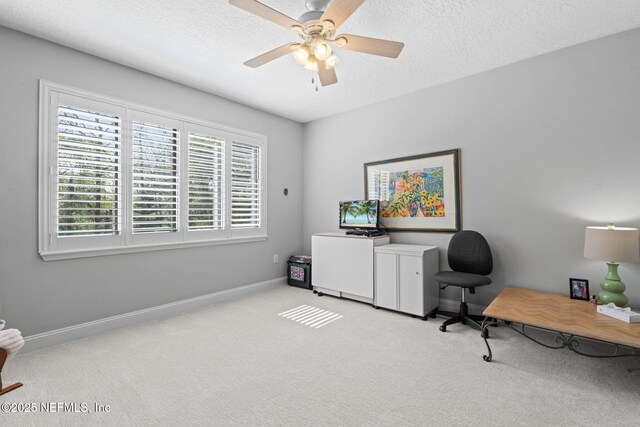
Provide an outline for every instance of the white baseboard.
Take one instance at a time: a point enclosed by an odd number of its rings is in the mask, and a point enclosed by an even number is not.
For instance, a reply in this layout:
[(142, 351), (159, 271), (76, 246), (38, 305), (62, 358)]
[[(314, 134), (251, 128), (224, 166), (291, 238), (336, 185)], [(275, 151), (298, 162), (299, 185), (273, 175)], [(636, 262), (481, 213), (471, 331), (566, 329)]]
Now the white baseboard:
[[(459, 312), (460, 305), (460, 301), (440, 298), (439, 303), (439, 310), (443, 311), (452, 312), (456, 313)], [(474, 304), (467, 303), (470, 314), (481, 315), (486, 308), (486, 306)]]
[(237, 298), (241, 296), (262, 290), (269, 289), (286, 284), (287, 277), (282, 277), (227, 290), (226, 290), (145, 309), (93, 321), (25, 337), (25, 345), (21, 351), (23, 353), (74, 340), (147, 321), (173, 316), (205, 306)]

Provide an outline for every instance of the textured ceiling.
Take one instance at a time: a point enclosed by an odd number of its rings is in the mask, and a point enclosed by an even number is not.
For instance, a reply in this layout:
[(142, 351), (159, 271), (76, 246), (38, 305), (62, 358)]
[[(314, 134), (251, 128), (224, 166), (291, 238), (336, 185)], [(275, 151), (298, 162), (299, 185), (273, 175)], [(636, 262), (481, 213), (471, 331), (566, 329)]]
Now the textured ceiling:
[[(342, 26), (338, 32), (402, 41), (407, 45), (397, 60), (340, 50), (338, 54), (341, 61), (336, 67), (339, 83), (316, 91), (309, 71), (305, 70), (288, 55), (256, 69), (245, 67), (242, 62), (298, 38), (294, 33), (230, 5), (227, 0), (0, 0), (0, 25), (24, 32), (301, 122), (310, 121), (491, 69), (538, 55), (640, 26), (640, 0), (368, 0)], [(261, 0), (266, 4), (296, 19), (306, 10), (304, 0)]]

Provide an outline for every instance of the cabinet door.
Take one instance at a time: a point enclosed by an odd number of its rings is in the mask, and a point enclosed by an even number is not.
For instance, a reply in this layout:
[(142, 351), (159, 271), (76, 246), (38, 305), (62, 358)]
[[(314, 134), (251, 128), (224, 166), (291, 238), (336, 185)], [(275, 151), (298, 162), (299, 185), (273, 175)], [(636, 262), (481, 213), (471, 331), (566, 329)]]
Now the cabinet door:
[(312, 277), (313, 285), (362, 297), (373, 299), (373, 276), (374, 272), (373, 259), (373, 242), (369, 239), (320, 236), (312, 236)]
[(396, 254), (391, 253), (375, 252), (375, 297), (374, 302), (376, 306), (397, 310), (397, 281), (396, 258)]
[(422, 263), (423, 258), (420, 256), (414, 256), (399, 254), (398, 259), (399, 283), (399, 311), (421, 316), (425, 316), (424, 309), (423, 289), (424, 285)]
[(338, 289), (338, 283), (334, 283), (334, 278), (332, 274), (333, 270), (333, 265), (334, 260), (332, 256), (331, 249), (327, 247), (330, 241), (328, 237), (320, 236), (312, 236), (312, 285), (319, 286), (330, 289)]
[(367, 298), (373, 299), (374, 279), (373, 241), (367, 239), (357, 239), (333, 239), (340, 240), (333, 249), (335, 258), (336, 257), (340, 260), (335, 263), (341, 266), (339, 273), (342, 282), (340, 289), (343, 292)]

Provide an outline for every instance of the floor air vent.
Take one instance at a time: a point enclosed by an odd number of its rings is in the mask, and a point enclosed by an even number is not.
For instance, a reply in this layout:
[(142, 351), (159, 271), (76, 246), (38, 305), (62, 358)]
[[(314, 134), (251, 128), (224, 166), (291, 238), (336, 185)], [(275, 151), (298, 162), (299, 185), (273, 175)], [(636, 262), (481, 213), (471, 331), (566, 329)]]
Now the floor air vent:
[(306, 305), (303, 305), (281, 313), (277, 315), (294, 321), (313, 328), (319, 328), (343, 317), (342, 315), (318, 308)]

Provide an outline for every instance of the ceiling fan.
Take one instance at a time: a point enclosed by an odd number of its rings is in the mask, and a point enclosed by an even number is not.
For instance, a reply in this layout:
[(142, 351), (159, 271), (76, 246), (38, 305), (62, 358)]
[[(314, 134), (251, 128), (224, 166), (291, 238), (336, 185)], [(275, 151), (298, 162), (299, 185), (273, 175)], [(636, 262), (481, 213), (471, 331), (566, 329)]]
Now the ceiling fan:
[(343, 24), (366, 0), (306, 0), (307, 11), (299, 19), (295, 20), (268, 6), (255, 0), (230, 0), (230, 4), (298, 33), (302, 41), (289, 43), (263, 54), (244, 63), (248, 67), (256, 68), (287, 54), (292, 52), (293, 58), (307, 69), (317, 72), (322, 86), (326, 86), (337, 83), (337, 77), (335, 72), (336, 56), (333, 52), (330, 45), (347, 50), (393, 58), (397, 58), (404, 47), (404, 43), (348, 34), (335, 35), (338, 27)]

